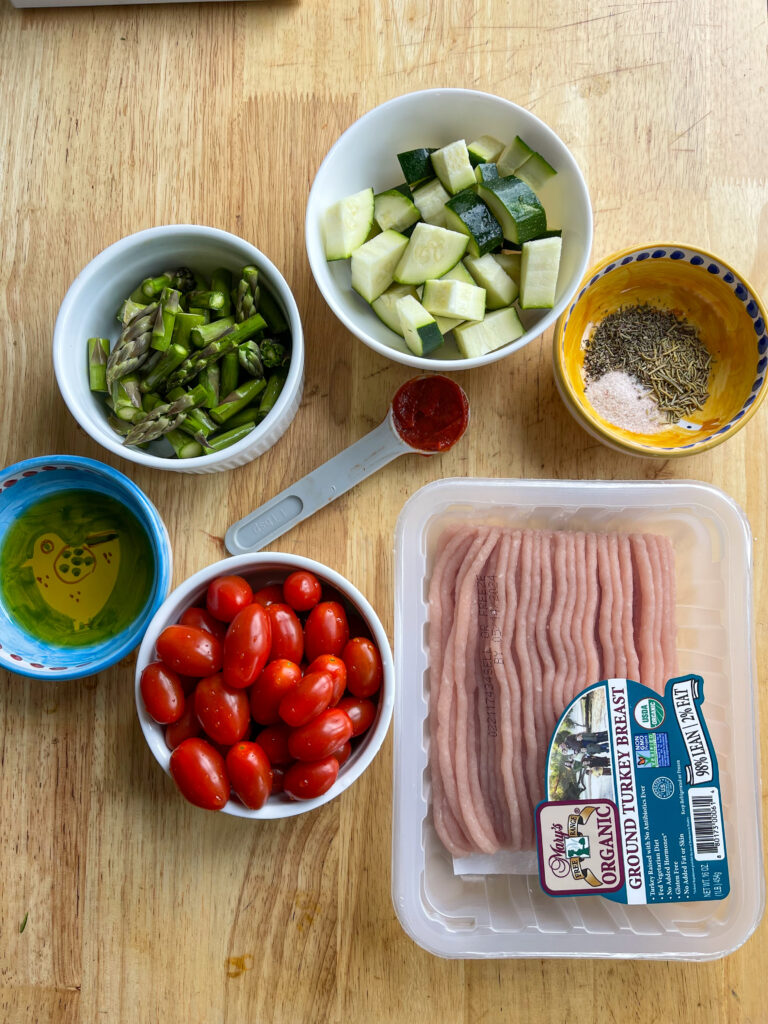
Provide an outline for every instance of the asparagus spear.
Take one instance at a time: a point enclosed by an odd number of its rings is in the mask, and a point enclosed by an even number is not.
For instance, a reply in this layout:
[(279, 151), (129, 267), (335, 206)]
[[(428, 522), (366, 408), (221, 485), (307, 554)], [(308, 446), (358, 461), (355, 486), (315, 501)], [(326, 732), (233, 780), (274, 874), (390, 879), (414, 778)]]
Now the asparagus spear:
[(183, 346), (188, 352), (191, 346), (190, 333), (194, 327), (202, 326), (206, 321), (203, 315), (190, 312), (188, 313), (181, 311), (175, 317), (172, 339), (172, 344), (177, 344)]
[(250, 424), (245, 424), (217, 435), (206, 442), (203, 447), (206, 454), (213, 453), (224, 449), (236, 443), (246, 436), (254, 429), (254, 425)]
[(139, 388), (139, 380), (137, 374), (131, 374), (112, 384), (110, 395), (116, 415), (120, 416), (120, 407), (131, 407), (138, 410), (142, 410), (142, 400)]
[(152, 335), (152, 325), (158, 308), (157, 304), (152, 304), (136, 313), (123, 330), (107, 361), (106, 372), (107, 384), (110, 388), (113, 382), (135, 371), (147, 359)]
[(125, 437), (125, 444), (140, 444), (156, 439), (169, 431), (177, 428), (184, 419), (187, 411), (201, 405), (205, 398), (205, 389), (198, 386), (174, 400), (156, 407), (152, 412), (143, 415), (143, 417)]
[(130, 299), (136, 302), (147, 302), (159, 296), (164, 288), (172, 286), (172, 274), (165, 273), (155, 278), (150, 277), (143, 280), (130, 296)]
[(108, 339), (97, 337), (88, 338), (89, 387), (91, 391), (108, 392), (106, 377), (106, 366), (110, 348), (110, 344)]
[(272, 295), (267, 289), (262, 289), (259, 304), (259, 311), (264, 318), (272, 334), (280, 334), (288, 331), (288, 325), (285, 317), (277, 302)]
[(232, 274), (227, 268), (217, 268), (213, 273), (211, 279), (211, 291), (222, 293), (225, 300), (217, 315), (221, 317), (228, 317), (231, 313), (231, 303), (230, 294), (232, 287)]
[(189, 267), (180, 267), (174, 272), (171, 283), (171, 287), (179, 291), (183, 294), (193, 291), (197, 285), (195, 274)]
[(146, 307), (146, 302), (142, 303), (136, 302), (129, 298), (125, 300), (118, 311), (117, 318), (119, 322), (125, 325), (132, 319), (135, 314)]
[(237, 326), (227, 329), (228, 333), (214, 341), (198, 352), (188, 357), (168, 379), (168, 387), (171, 388), (185, 384), (196, 377), (204, 368), (217, 362), (228, 352), (233, 351), (239, 344), (264, 328), (265, 323), (262, 317), (257, 314)]
[(240, 365), (237, 351), (233, 351), (224, 355), (220, 363), (221, 370), (220, 385), (220, 394), (227, 395), (237, 387), (239, 376)]
[(233, 317), (226, 317), (221, 319), (198, 325), (193, 327), (190, 332), (190, 340), (193, 345), (198, 348), (203, 348), (212, 341), (221, 337), (227, 332), (229, 328), (233, 327), (235, 322)]
[(286, 368), (280, 368), (275, 370), (268, 380), (259, 405), (259, 412), (262, 420), (272, 410), (282, 390), (286, 380), (288, 372)]
[(165, 436), (172, 446), (177, 457), (181, 459), (198, 457), (203, 454), (203, 447), (201, 443), (177, 429), (168, 431)]
[(231, 417), (251, 403), (266, 387), (266, 382), (263, 377), (257, 380), (251, 380), (241, 385), (228, 395), (221, 403), (210, 410), (211, 418), (221, 425), (227, 422)]
[(160, 357), (149, 372), (144, 372), (140, 385), (141, 392), (146, 394), (155, 390), (184, 360), (187, 356), (187, 349), (181, 345), (173, 343), (165, 352), (155, 353)]
[(156, 350), (163, 351), (167, 350), (170, 345), (176, 316), (181, 310), (180, 302), (181, 293), (174, 289), (164, 289), (161, 295), (161, 299), (153, 325), (151, 347)]
[(189, 307), (201, 307), (217, 311), (221, 311), (227, 301), (228, 297), (224, 292), (209, 290), (196, 289), (187, 294), (187, 299)]
[(269, 369), (284, 366), (290, 361), (290, 355), (285, 346), (281, 343), (269, 338), (265, 338), (259, 344), (259, 349), (262, 362), (264, 367)]
[(246, 266), (243, 270), (236, 289), (235, 304), (236, 311), (235, 316), (237, 321), (241, 322), (258, 311), (260, 292), (258, 281), (258, 269), (254, 266)]
[(227, 421), (227, 425), (230, 429), (248, 424), (255, 424), (260, 422), (263, 417), (260, 413), (258, 404), (254, 404), (246, 407), (239, 412), (235, 414)]
[(239, 364), (245, 371), (250, 376), (258, 379), (264, 377), (264, 372), (261, 359), (259, 346), (256, 342), (251, 340), (242, 343), (237, 349), (237, 355)]
[(198, 378), (198, 383), (206, 389), (206, 398), (203, 404), (206, 408), (210, 409), (218, 405), (220, 393), (220, 371), (218, 362), (202, 370)]

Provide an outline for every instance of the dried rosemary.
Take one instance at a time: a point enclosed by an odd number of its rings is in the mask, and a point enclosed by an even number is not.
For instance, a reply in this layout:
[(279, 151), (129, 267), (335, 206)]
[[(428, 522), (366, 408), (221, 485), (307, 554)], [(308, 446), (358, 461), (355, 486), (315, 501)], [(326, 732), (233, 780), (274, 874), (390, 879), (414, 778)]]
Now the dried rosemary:
[(585, 346), (584, 370), (587, 380), (596, 380), (612, 370), (625, 372), (650, 391), (663, 414), (671, 423), (703, 407), (709, 395), (708, 387), (712, 356), (700, 339), (695, 327), (672, 312), (645, 304), (623, 307), (606, 316), (593, 331)]

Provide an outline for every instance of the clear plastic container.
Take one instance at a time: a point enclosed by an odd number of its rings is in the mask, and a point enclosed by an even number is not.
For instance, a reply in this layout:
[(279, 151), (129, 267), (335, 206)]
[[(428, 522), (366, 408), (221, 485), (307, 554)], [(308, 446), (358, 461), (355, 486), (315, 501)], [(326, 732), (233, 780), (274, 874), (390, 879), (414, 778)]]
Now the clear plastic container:
[[(393, 903), (404, 930), (421, 946), (439, 956), (462, 958), (519, 957), (595, 957), (704, 960), (725, 956), (747, 941), (763, 914), (765, 895), (761, 842), (759, 761), (752, 598), (751, 532), (745, 515), (732, 499), (709, 484), (681, 481), (634, 482), (447, 479), (423, 487), (406, 503), (396, 527), (395, 643), (397, 687), (394, 730)], [(543, 892), (535, 875), (455, 876), (451, 857), (439, 841), (431, 820), (428, 757), (428, 585), (438, 538), (445, 527), (462, 521), (499, 523), (527, 528), (602, 531), (645, 531), (669, 535), (676, 553), (678, 647), (680, 671), (701, 673), (705, 683), (704, 713), (718, 758), (732, 890), (724, 901), (647, 906), (625, 906), (594, 896), (553, 899)]]

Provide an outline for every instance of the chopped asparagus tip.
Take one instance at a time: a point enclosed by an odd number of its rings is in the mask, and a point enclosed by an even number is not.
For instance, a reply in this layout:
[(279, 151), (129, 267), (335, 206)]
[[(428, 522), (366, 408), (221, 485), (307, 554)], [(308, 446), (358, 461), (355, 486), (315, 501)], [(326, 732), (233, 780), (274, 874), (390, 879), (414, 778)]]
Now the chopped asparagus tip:
[(196, 286), (196, 280), (193, 271), (187, 267), (180, 267), (174, 272), (170, 286), (184, 294), (194, 290)]
[(107, 392), (106, 368), (110, 347), (109, 339), (94, 337), (88, 340), (89, 387), (91, 391), (100, 392)]
[(156, 353), (158, 358), (153, 367), (147, 372), (145, 371), (140, 384), (140, 389), (142, 393), (146, 394), (155, 390), (174, 370), (178, 368), (187, 356), (187, 350), (181, 345), (172, 343), (166, 351)]
[(259, 345), (253, 340), (245, 342), (238, 346), (237, 353), (239, 363), (243, 370), (251, 376), (258, 379), (264, 377), (264, 372), (261, 359)]
[(231, 312), (231, 300), (230, 295), (232, 288), (232, 275), (230, 271), (225, 268), (217, 268), (213, 273), (211, 279), (211, 291), (223, 293), (224, 299), (224, 303), (218, 312), (218, 316), (229, 316)]
[(290, 360), (290, 355), (285, 346), (281, 343), (269, 338), (264, 338), (259, 345), (259, 349), (262, 362), (264, 367), (268, 369), (280, 367), (287, 365)]
[(218, 423), (222, 424), (228, 421), (231, 417), (251, 403), (266, 388), (266, 382), (263, 377), (257, 380), (251, 380), (241, 385), (231, 393), (218, 405), (210, 410), (211, 418)]
[(205, 389), (199, 386), (185, 393), (175, 400), (156, 407), (152, 412), (146, 414), (142, 413), (140, 421), (136, 423), (125, 439), (125, 444), (140, 444), (153, 440), (178, 427), (183, 420), (187, 411), (201, 404), (205, 398)]
[(221, 359), (226, 353), (235, 349), (238, 344), (263, 330), (265, 323), (262, 317), (258, 314), (228, 331), (226, 335), (214, 341), (193, 355), (189, 356), (168, 380), (168, 387), (172, 388), (184, 384), (193, 379), (205, 368)]

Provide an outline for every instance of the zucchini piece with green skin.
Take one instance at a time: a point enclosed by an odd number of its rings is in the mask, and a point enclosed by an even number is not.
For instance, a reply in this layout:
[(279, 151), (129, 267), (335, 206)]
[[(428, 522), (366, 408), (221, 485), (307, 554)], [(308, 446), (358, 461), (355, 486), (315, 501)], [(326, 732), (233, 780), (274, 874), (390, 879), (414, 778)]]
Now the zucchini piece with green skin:
[(521, 308), (550, 308), (554, 307), (562, 244), (561, 238), (555, 236), (533, 240), (524, 244), (522, 249), (520, 299)]
[(411, 351), (418, 356), (425, 356), (442, 345), (444, 340), (435, 320), (417, 299), (411, 296), (405, 296), (397, 301), (396, 307), (400, 318), (402, 333), (406, 344)]
[(475, 166), (475, 175), (477, 183), (482, 184), (486, 181), (495, 179), (500, 177), (497, 165), (494, 163), (481, 163)]
[(481, 137), (468, 144), (467, 149), (472, 166), (477, 166), (486, 163), (494, 163), (499, 157), (504, 149), (504, 144), (494, 137), (489, 135), (482, 135)]
[(434, 152), (431, 156), (432, 165), (437, 176), (447, 191), (453, 195), (475, 184), (475, 174), (469, 159), (466, 142), (462, 139), (451, 143)]
[(464, 255), (468, 242), (467, 235), (419, 222), (416, 226), (404, 252), (394, 272), (394, 280), (402, 284), (419, 285), (430, 279), (438, 279), (454, 267)]
[(445, 228), (445, 203), (451, 198), (437, 178), (419, 188), (413, 193), (413, 201), (424, 221)]
[(458, 349), (465, 358), (473, 358), (484, 355), (512, 342), (521, 337), (525, 331), (514, 308), (507, 307), (488, 313), (482, 322), (464, 324), (454, 329), (454, 336)]
[(546, 229), (546, 214), (542, 205), (535, 193), (526, 183), (513, 176), (506, 176), (477, 185), (477, 192), (499, 222), (505, 239), (519, 245), (542, 234)]
[(409, 244), (409, 239), (394, 230), (387, 230), (357, 248), (351, 255), (351, 283), (354, 290), (370, 303), (380, 296), (392, 283), (394, 272)]
[(397, 158), (407, 183), (412, 191), (434, 178), (435, 172), (430, 159), (431, 155), (436, 150), (428, 148), (421, 148), (397, 154)]
[(445, 227), (469, 235), (468, 251), (472, 256), (480, 256), (500, 248), (503, 241), (503, 233), (499, 223), (482, 200), (477, 196), (471, 187), (458, 193), (445, 204)]
[(325, 254), (328, 261), (349, 258), (354, 250), (364, 243), (370, 231), (374, 217), (374, 196), (373, 189), (369, 188), (342, 199), (331, 205), (325, 212), (324, 225)]
[(417, 222), (420, 218), (420, 213), (409, 196), (404, 195), (399, 189), (391, 189), (374, 196), (374, 217), (376, 223), (382, 231), (391, 230), (401, 232)]
[(447, 280), (428, 280), (424, 286), (422, 304), (427, 311), (433, 315), (458, 319), (478, 321), (485, 317), (486, 295), (484, 288), (457, 281)]
[(417, 293), (414, 286), (393, 284), (370, 304), (372, 309), (383, 323), (393, 331), (402, 337), (403, 333), (399, 315), (396, 306), (399, 299), (409, 295), (417, 299)]
[(529, 146), (517, 135), (514, 140), (505, 148), (495, 162), (499, 171), (500, 176), (508, 176), (514, 174), (517, 168), (523, 164), (535, 151)]
[(549, 179), (557, 174), (556, 170), (538, 153), (533, 153), (526, 161), (515, 170), (514, 174), (529, 185), (534, 191), (538, 191)]
[(493, 310), (508, 306), (516, 299), (519, 290), (516, 282), (509, 277), (495, 259), (493, 254), (487, 254), (479, 258), (469, 256), (465, 258), (464, 264), (478, 285), (486, 290), (486, 309)]
[(521, 253), (518, 252), (510, 253), (494, 253), (494, 259), (509, 277), (519, 285), (520, 281), (521, 257)]

